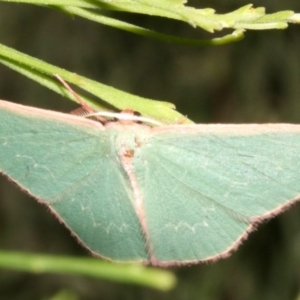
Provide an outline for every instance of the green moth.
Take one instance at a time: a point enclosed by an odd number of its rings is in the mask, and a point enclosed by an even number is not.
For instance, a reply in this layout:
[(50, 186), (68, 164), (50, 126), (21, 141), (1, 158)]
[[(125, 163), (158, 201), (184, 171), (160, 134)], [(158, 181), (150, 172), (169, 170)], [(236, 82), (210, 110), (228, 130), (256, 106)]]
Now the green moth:
[(300, 189), (300, 126), (288, 124), (242, 125), (171, 125), (151, 126), (128, 121), (108, 122), (104, 124), (86, 118), (0, 101), (0, 170), (27, 192), (51, 209), (54, 213), (92, 253), (111, 260), (121, 262), (141, 262), (161, 266), (180, 265), (215, 260), (230, 255), (260, 222), (281, 212), (299, 199)]

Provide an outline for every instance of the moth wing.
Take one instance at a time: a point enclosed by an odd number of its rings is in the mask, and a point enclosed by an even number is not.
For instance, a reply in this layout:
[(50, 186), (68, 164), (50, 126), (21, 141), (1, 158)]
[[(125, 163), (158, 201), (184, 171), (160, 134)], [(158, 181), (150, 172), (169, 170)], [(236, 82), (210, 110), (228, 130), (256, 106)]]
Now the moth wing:
[(148, 247), (155, 264), (162, 265), (184, 264), (212, 260), (228, 256), (230, 252), (236, 248), (257, 223), (278, 213), (295, 201), (299, 200), (300, 188), (300, 161), (299, 157), (300, 135), (300, 126), (280, 124), (278, 125), (183, 125), (167, 126), (154, 129), (149, 140), (136, 151), (134, 167), (140, 192), (143, 197), (147, 228)]
[(148, 259), (145, 247), (145, 243), (136, 214), (132, 205), (132, 192), (129, 182), (116, 158), (116, 151), (107, 132), (99, 123), (68, 115), (19, 105), (0, 100), (0, 171), (17, 183), (20, 187), (49, 207), (63, 221), (85, 246), (94, 253), (113, 260), (122, 261), (143, 261)]

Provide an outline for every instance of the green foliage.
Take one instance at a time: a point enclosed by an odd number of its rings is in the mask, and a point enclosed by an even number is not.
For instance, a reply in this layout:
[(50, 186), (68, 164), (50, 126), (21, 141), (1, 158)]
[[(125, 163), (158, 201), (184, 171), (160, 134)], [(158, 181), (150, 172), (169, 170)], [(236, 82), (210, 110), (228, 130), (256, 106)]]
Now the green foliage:
[[(16, 71), (62, 95), (67, 97), (75, 102), (76, 100), (73, 95), (69, 93), (53, 75), (58, 74), (64, 79), (72, 83), (98, 97), (104, 100), (104, 101), (121, 110), (130, 108), (141, 113), (142, 114), (167, 123), (184, 120), (188, 123), (187, 119), (179, 113), (174, 110), (174, 105), (170, 103), (148, 99), (133, 95), (95, 81), (65, 70), (19, 52), (6, 46), (0, 44), (0, 62), (5, 65)], [(105, 107), (99, 103), (92, 100), (82, 95), (80, 95), (86, 102), (97, 111), (105, 109)]]
[[(264, 7), (255, 8), (250, 4), (244, 6), (230, 13), (224, 14), (216, 14), (214, 9), (210, 8), (202, 9), (198, 9), (184, 5), (188, 1), (178, 1), (143, 0), (139, 1), (135, 0), (119, 0), (111, 1), (107, 0), (95, 2), (80, 0), (6, 0), (9, 2), (30, 3), (44, 5), (61, 5), (68, 12), (68, 6), (86, 8), (102, 9), (120, 11), (143, 14), (168, 18), (186, 22), (195, 27), (199, 27), (210, 32), (227, 28), (238, 29), (236, 28), (251, 29), (283, 29), (288, 26), (288, 22), (292, 22), (294, 11), (282, 11), (274, 14), (266, 15)], [(96, 12), (100, 15), (100, 11)], [(73, 11), (74, 15), (77, 12)]]
[(10, 252), (0, 251), (0, 268), (6, 268), (14, 270), (21, 270), (38, 274), (49, 272), (61, 273), (64, 274), (83, 275), (100, 279), (111, 280), (116, 282), (140, 285), (145, 286), (164, 291), (168, 290), (174, 287), (176, 280), (173, 274), (169, 271), (150, 268), (140, 265), (129, 264), (127, 265), (120, 265), (107, 262), (92, 258), (82, 258), (58, 256), (42, 255), (26, 253)]
[[(29, 3), (39, 5), (54, 5), (61, 10), (73, 15), (77, 15), (90, 20), (135, 33), (165, 41), (193, 45), (220, 45), (240, 40), (243, 36), (243, 31), (247, 29), (283, 29), (287, 27), (289, 22), (296, 22), (298, 15), (289, 10), (267, 15), (263, 7), (253, 8), (251, 4), (242, 7), (230, 13), (224, 14), (216, 14), (214, 9), (209, 8), (203, 9), (198, 9), (184, 5), (186, 1), (135, 0), (103, 1), (94, 2), (82, 0), (7, 0), (7, 2)], [(64, 79), (95, 95), (114, 107), (122, 110), (129, 108), (138, 111), (143, 115), (165, 123), (189, 123), (189, 120), (174, 110), (175, 106), (169, 103), (143, 98), (129, 94), (62, 69), (25, 55), (2, 45), (0, 49), (1, 62), (26, 76), (59, 93), (66, 95), (73, 100), (73, 96), (69, 94), (52, 79), (53, 74), (57, 73)], [(132, 13), (145, 14), (178, 20), (190, 24), (195, 27), (199, 27), (209, 32), (219, 31), (228, 28), (236, 29), (230, 34), (210, 41), (195, 40), (165, 35), (102, 15), (102, 10), (123, 11)], [(96, 109), (101, 111), (104, 107), (89, 99), (84, 99)]]

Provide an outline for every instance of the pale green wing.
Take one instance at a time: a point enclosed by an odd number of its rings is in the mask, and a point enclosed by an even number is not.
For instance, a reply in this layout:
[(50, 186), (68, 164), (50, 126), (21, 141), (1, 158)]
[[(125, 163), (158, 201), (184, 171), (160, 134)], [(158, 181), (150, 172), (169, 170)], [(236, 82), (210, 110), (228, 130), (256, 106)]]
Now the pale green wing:
[(55, 213), (78, 238), (87, 247), (93, 252), (107, 258), (119, 261), (140, 261), (149, 260), (145, 248), (145, 241), (141, 232), (140, 225), (132, 204), (132, 194), (131, 187), (117, 158), (115, 147), (107, 133), (99, 123), (72, 116), (18, 105), (0, 100), (0, 170), (33, 196), (50, 207)]
[(300, 191), (300, 125), (224, 125), (168, 126), (154, 129), (151, 138), (135, 153), (134, 168), (141, 194), (143, 197), (149, 243), (148, 247), (152, 254), (152, 262), (159, 265), (183, 264), (216, 259), (226, 256), (237, 247), (258, 222), (280, 212), (287, 206), (299, 199)]

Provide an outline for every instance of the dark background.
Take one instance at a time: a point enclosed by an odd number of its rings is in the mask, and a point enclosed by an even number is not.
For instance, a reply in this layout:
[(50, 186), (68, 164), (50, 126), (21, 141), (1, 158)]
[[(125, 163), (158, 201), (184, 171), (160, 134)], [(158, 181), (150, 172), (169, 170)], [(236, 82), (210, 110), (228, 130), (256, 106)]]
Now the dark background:
[[(292, 25), (285, 31), (249, 31), (243, 41), (226, 46), (211, 48), (201, 48), (174, 45), (148, 39), (63, 14), (54, 10), (28, 5), (0, 3), (0, 42), (30, 55), (112, 86), (141, 96), (173, 102), (179, 111), (198, 123), (300, 122), (300, 27)], [(77, 276), (47, 275), (38, 275), (0, 270), (0, 299), (47, 299), (62, 289), (74, 291), (80, 299), (207, 299), (218, 300), (263, 299), (299, 299), (300, 295), (300, 203), (283, 214), (260, 226), (229, 259), (219, 261), (213, 264), (201, 264), (192, 267), (174, 268), (180, 282), (174, 290), (164, 293), (140, 287), (124, 285)], [(87, 252), (76, 243), (65, 228), (43, 207), (18, 190), (14, 185), (1, 176), (0, 181), (0, 249), (45, 253), (89, 256)], [(18, 74), (0, 65), (0, 98), (30, 105), (68, 112), (75, 107), (72, 103)], [(114, 15), (142, 26), (188, 37), (210, 38), (209, 34), (183, 23), (144, 16), (127, 15), (119, 13)], [(191, 1), (188, 4), (204, 7), (214, 7), (220, 13), (228, 12), (249, 3), (235, 0)], [(266, 6), (269, 12), (286, 9), (300, 11), (300, 0), (265, 0), (252, 2), (257, 6)]]

